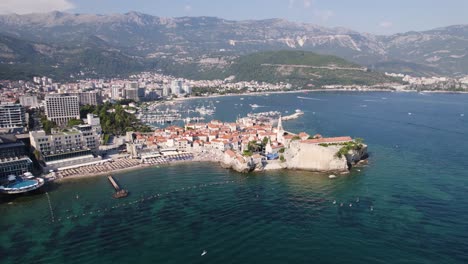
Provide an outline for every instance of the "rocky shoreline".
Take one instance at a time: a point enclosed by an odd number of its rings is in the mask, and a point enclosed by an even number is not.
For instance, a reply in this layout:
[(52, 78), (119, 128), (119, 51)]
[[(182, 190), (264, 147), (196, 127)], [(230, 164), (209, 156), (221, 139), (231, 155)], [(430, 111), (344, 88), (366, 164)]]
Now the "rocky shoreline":
[(299, 170), (327, 173), (348, 173), (353, 166), (367, 162), (368, 155), (367, 150), (367, 145), (363, 144), (362, 148), (355, 150), (349, 150), (348, 153), (340, 157), (336, 155), (341, 149), (340, 145), (326, 147), (318, 145), (297, 142), (284, 151), (284, 160), (266, 160), (257, 156), (252, 156), (249, 161), (243, 163), (240, 159), (230, 157), (226, 155), (220, 161), (221, 167), (231, 169), (239, 172), (246, 173), (254, 171), (262, 171), (286, 169)]

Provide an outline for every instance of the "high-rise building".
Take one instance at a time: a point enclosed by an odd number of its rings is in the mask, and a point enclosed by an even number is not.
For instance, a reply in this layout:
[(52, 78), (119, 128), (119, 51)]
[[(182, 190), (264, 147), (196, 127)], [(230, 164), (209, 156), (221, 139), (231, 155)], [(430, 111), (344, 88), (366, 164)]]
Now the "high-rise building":
[(24, 95), (19, 97), (20, 104), (24, 107), (28, 107), (35, 108), (39, 106), (37, 96), (33, 95)]
[(120, 100), (124, 98), (123, 92), (123, 88), (120, 86), (112, 86), (111, 89), (111, 99), (116, 100)]
[(163, 91), (162, 96), (167, 97), (171, 95), (171, 89), (170, 87), (166, 85), (166, 86), (163, 87)]
[(26, 123), (26, 120), (24, 108), (19, 104), (0, 104), (0, 128), (7, 128), (24, 127)]
[(182, 93), (183, 93), (183, 84), (182, 80), (173, 80), (171, 83), (171, 87), (172, 93), (178, 96)]
[(80, 119), (79, 102), (78, 96), (69, 95), (61, 94), (56, 94), (54, 95), (47, 95), (45, 98), (45, 107), (47, 119), (54, 122), (58, 125), (63, 126), (61, 125), (66, 125), (69, 120), (74, 119)]
[(134, 88), (126, 88), (125, 91), (125, 97), (126, 99), (130, 99), (136, 101), (138, 101), (138, 90)]
[(186, 84), (183, 85), (183, 90), (185, 94), (189, 94), (190, 95), (192, 93), (192, 89), (190, 85)]
[(99, 91), (92, 91), (88, 92), (84, 92), (74, 93), (70, 93), (70, 95), (73, 95), (78, 96), (79, 104), (82, 105), (97, 105), (102, 104), (102, 99), (101, 92)]
[(145, 97), (146, 90), (145, 87), (139, 87), (138, 89), (137, 87), (137, 92), (139, 99), (139, 100), (143, 100)]
[(145, 95), (145, 88), (134, 88), (130, 87), (125, 89), (125, 97), (126, 99), (130, 99), (136, 102), (142, 101), (144, 99)]

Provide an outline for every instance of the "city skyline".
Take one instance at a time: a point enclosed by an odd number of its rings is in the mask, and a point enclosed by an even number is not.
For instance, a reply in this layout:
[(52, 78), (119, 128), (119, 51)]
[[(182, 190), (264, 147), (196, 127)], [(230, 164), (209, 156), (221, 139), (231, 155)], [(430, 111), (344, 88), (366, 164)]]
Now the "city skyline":
[[(464, 11), (468, 9), (468, 2), (459, 0), (445, 1), (432, 0), (426, 1), (421, 0), (409, 1), (376, 2), (368, 0), (350, 1), (345, 2), (336, 0), (329, 1), (317, 0), (282, 0), (230, 1), (224, 0), (215, 2), (204, 0), (197, 1), (185, 0), (177, 0), (169, 2), (144, 0), (136, 2), (103, 0), (99, 1), (79, 0), (43, 0), (39, 1), (25, 0), (7, 0), (0, 2), (0, 14), (16, 13), (23, 14), (37, 12), (63, 11), (74, 13), (95, 13), (100, 14), (123, 13), (135, 11), (163, 17), (204, 16), (214, 16), (232, 20), (239, 20), (281, 18), (296, 22), (310, 23), (328, 27), (344, 27), (362, 32), (385, 35), (410, 31), (419, 31), (458, 24), (467, 24)], [(438, 15), (434, 20), (434, 14)]]

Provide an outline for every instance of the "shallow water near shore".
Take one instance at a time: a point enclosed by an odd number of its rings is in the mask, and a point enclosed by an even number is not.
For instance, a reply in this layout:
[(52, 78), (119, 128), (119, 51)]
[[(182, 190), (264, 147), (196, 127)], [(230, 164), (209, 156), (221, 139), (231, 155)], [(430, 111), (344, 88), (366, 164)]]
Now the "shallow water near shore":
[(105, 176), (59, 182), (49, 187), (48, 197), (43, 193), (2, 200), (0, 204), (0, 263), (289, 263), (468, 263), (468, 231), (466, 225), (468, 218), (468, 118), (468, 94), (366, 93), (308, 93), (262, 96), (229, 97), (183, 101), (182, 106), (209, 104), (211, 100), (218, 110), (213, 118), (225, 121), (234, 121), (238, 114), (242, 116), (252, 111), (248, 104), (261, 105), (254, 112), (278, 110), (284, 113), (300, 109), (306, 113), (301, 118), (283, 123), (286, 129), (293, 132), (305, 131), (311, 134), (319, 133), (325, 136), (347, 135), (364, 138), (369, 147), (370, 157), (368, 166), (353, 169), (349, 175), (329, 179), (328, 175), (297, 171), (271, 171), (262, 173), (240, 174), (209, 163), (190, 163), (155, 167), (115, 174), (115, 179), (131, 193), (126, 199), (112, 199), (113, 190)]

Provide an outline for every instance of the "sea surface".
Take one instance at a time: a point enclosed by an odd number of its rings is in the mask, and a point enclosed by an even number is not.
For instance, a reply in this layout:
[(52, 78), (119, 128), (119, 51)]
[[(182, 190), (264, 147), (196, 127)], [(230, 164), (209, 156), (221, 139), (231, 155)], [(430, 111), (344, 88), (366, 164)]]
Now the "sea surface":
[[(370, 156), (367, 167), (354, 168), (350, 174), (329, 180), (328, 175), (297, 171), (282, 171), (242, 174), (220, 168), (217, 164), (193, 163), (155, 167), (114, 175), (122, 187), (130, 191), (129, 197), (117, 200), (111, 198), (113, 191), (105, 176), (62, 182), (49, 186), (46, 193), (2, 199), (0, 203), (0, 263), (256, 263), (468, 263), (468, 94), (371, 93), (309, 93), (272, 95), (266, 96), (237, 96), (184, 101), (182, 107), (216, 105), (215, 119), (231, 121), (250, 112), (278, 110), (285, 114), (301, 108), (305, 113), (301, 118), (283, 123), (286, 129), (294, 132), (305, 131), (311, 134), (319, 133), (325, 136), (343, 136), (362, 137), (369, 146)], [(257, 104), (264, 107), (253, 109), (248, 104)]]

